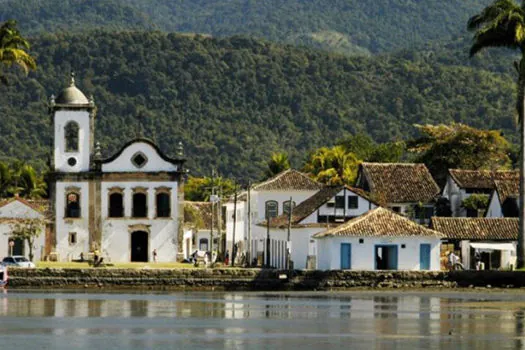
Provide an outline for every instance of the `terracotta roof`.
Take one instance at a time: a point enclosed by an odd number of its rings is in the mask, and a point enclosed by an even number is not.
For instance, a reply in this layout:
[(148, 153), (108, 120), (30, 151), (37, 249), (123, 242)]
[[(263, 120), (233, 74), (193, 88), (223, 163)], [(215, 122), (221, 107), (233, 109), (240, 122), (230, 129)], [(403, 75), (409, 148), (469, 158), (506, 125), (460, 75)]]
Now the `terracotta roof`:
[(15, 196), (15, 197), (5, 199), (0, 202), (0, 208), (1, 208), (15, 201), (17, 201), (44, 215), (48, 218), (51, 214), (49, 205), (49, 201), (45, 199), (35, 200), (30, 200)]
[(440, 193), (440, 189), (424, 164), (404, 163), (367, 163), (365, 162), (360, 165), (360, 175), (365, 177), (368, 184), (372, 196), (383, 202), (388, 203), (425, 202), (429, 202), (436, 198)]
[[(184, 205), (190, 206), (196, 209), (199, 215), (202, 220), (204, 227), (197, 227), (197, 229), (201, 229), (210, 230), (212, 226), (212, 202), (200, 202), (184, 201)], [(213, 227), (215, 231), (219, 227), (217, 218), (218, 220), (217, 205), (215, 211), (215, 215), (213, 219)], [(222, 227), (224, 228), (224, 224)]]
[(511, 180), (495, 180), (494, 183), (497, 194), (499, 199), (502, 204), (510, 197), (513, 198), (517, 198), (519, 195), (519, 177)]
[(494, 180), (500, 180), (506, 181), (513, 180), (519, 180), (519, 171), (502, 171), (480, 170), (449, 169), (449, 173), (459, 187), (464, 188), (489, 189), (495, 189)]
[(313, 191), (321, 189), (324, 185), (312, 179), (305, 174), (293, 169), (288, 169), (261, 183), (257, 184), (252, 187), (252, 190), (257, 191), (284, 191), (288, 190), (309, 191)]
[(320, 238), (336, 236), (358, 236), (362, 237), (366, 236), (379, 237), (400, 237), (423, 236), (442, 237), (442, 234), (438, 232), (418, 224), (405, 217), (385, 208), (378, 207), (337, 227), (314, 235), (315, 238)]
[[(296, 226), (303, 220), (314, 212), (325, 203), (336, 195), (346, 187), (342, 185), (336, 186), (326, 186), (310, 197), (295, 207), (292, 212), (292, 225)], [(288, 214), (283, 214), (270, 221), (270, 227), (283, 227), (288, 225)], [(368, 200), (370, 200), (367, 193), (361, 189), (346, 186), (347, 189)], [(266, 226), (266, 220), (259, 225)]]
[(518, 218), (476, 218), (454, 217), (431, 217), (431, 227), (436, 230), (444, 234), (445, 238), (463, 240), (516, 240), (518, 233)]

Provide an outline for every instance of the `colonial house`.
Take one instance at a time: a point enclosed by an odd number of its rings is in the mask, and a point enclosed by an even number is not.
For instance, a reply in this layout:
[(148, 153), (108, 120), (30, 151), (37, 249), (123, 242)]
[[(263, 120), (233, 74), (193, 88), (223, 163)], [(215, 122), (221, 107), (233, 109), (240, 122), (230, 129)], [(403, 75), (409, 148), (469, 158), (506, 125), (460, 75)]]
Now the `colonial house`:
[(519, 174), (517, 171), (501, 171), (479, 170), (449, 169), (445, 186), (442, 193), (450, 202), (452, 216), (457, 217), (475, 217), (480, 215), (477, 210), (469, 210), (463, 206), (464, 200), (474, 194), (478, 194), (491, 195), (495, 188), (495, 181), (505, 181), (518, 180)]
[(337, 270), (341, 269), (366, 270), (440, 270), (440, 242), (442, 234), (417, 223), (387, 208), (378, 207), (369, 211), (362, 215), (336, 227), (318, 233), (313, 236), (317, 241), (317, 247), (318, 255), (317, 268), (321, 270)]
[(129, 141), (116, 154), (104, 159), (99, 146), (94, 139), (96, 108), (93, 98), (88, 99), (76, 86), (72, 76), (70, 85), (56, 97), (51, 96), (50, 107), (54, 136), (50, 192), (55, 221), (54, 229), (52, 233), (53, 253), (62, 261), (77, 259), (81, 253), (85, 256), (96, 248), (104, 258), (113, 262), (152, 261), (152, 251), (156, 248), (158, 261), (175, 261), (182, 237), (182, 210), (184, 163), (181, 145), (175, 158), (168, 157), (151, 140), (139, 138)]
[(360, 165), (357, 182), (357, 186), (370, 193), (370, 197), (379, 203), (391, 209), (396, 212), (406, 216), (421, 224), (428, 224), (431, 218), (434, 214), (435, 200), (439, 197), (440, 190), (427, 168), (424, 164), (404, 163), (369, 163), (365, 162)]
[(490, 218), (444, 217), (433, 217), (431, 227), (435, 230), (443, 234), (443, 240), (442, 244), (443, 256), (445, 256), (447, 251), (456, 251), (460, 257), (462, 263), (466, 269), (475, 269), (475, 258), (476, 249), (480, 254), (484, 269), (509, 269), (516, 266), (516, 245), (518, 234), (518, 218)]
[(368, 211), (377, 207), (377, 204), (370, 200), (363, 190), (343, 185), (339, 186), (326, 186), (298, 205), (292, 210), (291, 221), (287, 212), (277, 217), (261, 223), (254, 229), (253, 236), (257, 243), (257, 255), (262, 263), (267, 264), (263, 259), (267, 252), (267, 239), (270, 238), (270, 265), (279, 268), (286, 268), (286, 250), (288, 246), (288, 230), (289, 222), (291, 223), (290, 234), (291, 258), (296, 269), (315, 269), (317, 252), (317, 245), (312, 236), (322, 230), (339, 225)]
[(519, 178), (514, 178), (510, 180), (494, 180), (494, 190), (491, 195), (485, 217), (519, 217)]
[(39, 234), (35, 240), (32, 249), (34, 260), (39, 260), (46, 255), (46, 238), (50, 237), (49, 232), (50, 226), (49, 221), (48, 202), (44, 200), (42, 201), (29, 201), (18, 197), (14, 197), (0, 202), (0, 258), (5, 256), (14, 255), (20, 255), (29, 256), (29, 247), (27, 241), (16, 239), (11, 234), (18, 224), (23, 227), (29, 225), (36, 225)]
[[(238, 196), (236, 201), (233, 197), (225, 204), (226, 216), (226, 239), (227, 243), (226, 248), (231, 254), (232, 244), (235, 236), (235, 242), (238, 246), (238, 252), (245, 252), (248, 248), (248, 209), (251, 213), (251, 228), (253, 232), (259, 223), (263, 221), (268, 217), (273, 218), (288, 212), (290, 206), (294, 207), (313, 195), (324, 186), (304, 174), (294, 169), (288, 169), (278, 174), (263, 182), (251, 186), (250, 191), (250, 208), (248, 208), (248, 192), (243, 192)], [(251, 256), (255, 257), (257, 251), (261, 249), (259, 239), (252, 235), (252, 240), (249, 244), (251, 248)], [(234, 215), (234, 207), (236, 211), (236, 215)], [(290, 204), (290, 198), (292, 198), (292, 203)]]

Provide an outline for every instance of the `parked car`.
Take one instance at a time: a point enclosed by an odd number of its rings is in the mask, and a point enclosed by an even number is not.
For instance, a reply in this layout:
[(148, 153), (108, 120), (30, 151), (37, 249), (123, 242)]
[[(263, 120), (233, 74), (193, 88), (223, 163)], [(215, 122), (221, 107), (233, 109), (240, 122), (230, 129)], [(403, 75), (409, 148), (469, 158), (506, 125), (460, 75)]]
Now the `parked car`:
[(6, 266), (10, 266), (28, 268), (36, 268), (35, 264), (28, 260), (26, 257), (22, 256), (18, 256), (14, 255), (16, 256), (11, 256), (5, 257), (2, 261), (1, 265)]

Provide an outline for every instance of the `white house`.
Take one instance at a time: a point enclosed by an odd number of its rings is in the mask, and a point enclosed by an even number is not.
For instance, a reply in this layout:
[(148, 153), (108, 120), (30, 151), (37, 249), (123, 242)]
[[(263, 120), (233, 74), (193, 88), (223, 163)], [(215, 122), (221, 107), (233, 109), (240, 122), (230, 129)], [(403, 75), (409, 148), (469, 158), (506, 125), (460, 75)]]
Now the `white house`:
[(516, 265), (516, 245), (519, 225), (518, 218), (441, 217), (440, 217), (433, 217), (431, 227), (435, 230), (443, 234), (443, 246), (446, 250), (458, 252), (462, 263), (466, 269), (475, 269), (475, 254), (476, 250), (480, 253), (482, 262), (485, 269), (510, 269)]
[(52, 165), (51, 201), (55, 219), (52, 248), (59, 260), (65, 261), (74, 259), (95, 249), (99, 249), (106, 261), (119, 262), (143, 262), (152, 260), (152, 251), (156, 248), (158, 261), (175, 261), (182, 237), (182, 226), (183, 214), (181, 208), (183, 194), (182, 177), (185, 172), (181, 146), (176, 158), (167, 157), (150, 139), (138, 138), (127, 143), (113, 156), (103, 160), (99, 145), (95, 146), (94, 135), (96, 108), (92, 98), (88, 99), (76, 86), (72, 77), (70, 86), (62, 91), (56, 99), (52, 95), (50, 104), (54, 133)]
[[(250, 244), (252, 253), (250, 260), (257, 255), (257, 251), (261, 251), (262, 247), (258, 238), (252, 234), (256, 230), (257, 224), (265, 220), (267, 216), (274, 218), (287, 212), (289, 207), (290, 197), (292, 198), (292, 206), (294, 207), (313, 195), (323, 187), (323, 185), (313, 180), (305, 174), (293, 169), (288, 169), (261, 183), (253, 185), (250, 190), (250, 202), (252, 239), (251, 244), (248, 243), (248, 193), (244, 192), (239, 195), (235, 205), (234, 198), (230, 198), (229, 202), (225, 204), (226, 210), (226, 238), (227, 242), (226, 249), (232, 252), (232, 242), (235, 235), (235, 242), (239, 248), (239, 253), (244, 252), (245, 255)], [(234, 207), (236, 207), (237, 214), (234, 217)], [(234, 218), (236, 218), (235, 227), (235, 234), (234, 231)]]
[[(219, 211), (219, 205), (211, 202), (204, 202), (186, 201), (184, 207), (185, 213), (185, 220), (184, 224), (186, 232), (191, 230), (191, 242), (185, 244), (186, 249), (183, 249), (185, 258), (195, 250), (207, 251), (213, 248), (215, 252), (221, 243), (219, 233), (223, 234), (225, 227), (218, 224), (222, 221)], [(212, 234), (213, 236), (213, 247), (210, 245)]]
[(519, 178), (509, 180), (494, 180), (494, 190), (489, 199), (489, 203), (485, 217), (492, 217), (496, 218), (501, 217), (519, 217), (519, 200), (518, 202), (519, 194)]
[(318, 258), (317, 265), (319, 270), (337, 270), (341, 269), (364, 270), (440, 270), (440, 241), (442, 234), (418, 224), (407, 218), (394, 212), (389, 209), (378, 207), (337, 227), (313, 235), (318, 244)]
[(27, 242), (12, 238), (11, 234), (15, 225), (27, 225), (28, 221), (32, 221), (40, 227), (40, 234), (35, 240), (33, 247), (33, 261), (41, 260), (45, 253), (45, 243), (48, 233), (47, 229), (49, 228), (48, 221), (46, 216), (48, 207), (47, 201), (29, 201), (18, 197), (14, 197), (0, 203), (0, 258), (10, 255), (23, 255), (29, 258), (29, 248)]
[(495, 181), (517, 181), (519, 176), (518, 171), (501, 171), (479, 170), (449, 169), (445, 186), (442, 193), (450, 202), (453, 217), (477, 217), (479, 212), (466, 210), (462, 205), (463, 201), (473, 194), (484, 194), (488, 196), (492, 193), (495, 188)]
[[(311, 237), (315, 234), (330, 227), (337, 226), (378, 206), (370, 200), (364, 190), (341, 185), (339, 186), (326, 186), (315, 194), (301, 203), (292, 210), (290, 235), (291, 257), (294, 269), (315, 269), (316, 265), (317, 249), (316, 241)], [(270, 265), (279, 268), (286, 268), (286, 250), (288, 239), (288, 231), (289, 215), (285, 213), (277, 217), (261, 223), (255, 228), (253, 236), (258, 242), (258, 255), (263, 258), (262, 263), (266, 265), (267, 239), (270, 238)]]
[(431, 218), (434, 214), (435, 200), (439, 197), (440, 190), (427, 168), (424, 164), (404, 163), (369, 163), (365, 162), (360, 165), (356, 187), (361, 188), (367, 192), (379, 203), (391, 209), (396, 212), (406, 216), (421, 224), (429, 224)]

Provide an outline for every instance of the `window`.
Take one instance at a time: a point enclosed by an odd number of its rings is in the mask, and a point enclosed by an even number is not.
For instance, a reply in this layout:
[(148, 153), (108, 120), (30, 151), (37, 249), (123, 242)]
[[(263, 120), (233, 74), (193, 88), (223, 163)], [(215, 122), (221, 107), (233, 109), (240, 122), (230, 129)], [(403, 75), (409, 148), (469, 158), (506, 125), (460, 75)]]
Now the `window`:
[(79, 126), (76, 122), (72, 121), (69, 121), (64, 128), (65, 144), (65, 151), (68, 152), (78, 152), (79, 148)]
[(328, 208), (334, 208), (335, 206), (335, 201), (331, 200), (327, 202), (326, 205)]
[(397, 213), (401, 213), (401, 207), (395, 206), (391, 208), (393, 209), (392, 210)]
[(109, 197), (109, 217), (115, 218), (124, 216), (123, 195), (122, 193), (111, 193)]
[(344, 209), (345, 205), (345, 200), (344, 196), (336, 196), (335, 199), (335, 208), (342, 209)]
[(202, 251), (207, 251), (208, 249), (208, 239), (204, 238), (201, 238), (199, 241), (199, 250)]
[(170, 195), (167, 193), (158, 193), (156, 196), (157, 217), (170, 217), (171, 215), (170, 200)]
[(357, 209), (358, 207), (358, 197), (356, 196), (348, 196), (348, 208), (351, 209)]
[(146, 165), (146, 164), (148, 161), (148, 159), (145, 154), (139, 151), (132, 156), (131, 161), (137, 168), (141, 168)]
[(278, 216), (278, 202), (276, 201), (270, 200), (265, 203), (266, 213), (265, 217), (268, 218), (273, 218)]
[(80, 196), (78, 193), (70, 192), (66, 195), (66, 208), (65, 217), (68, 218), (79, 218), (81, 215), (80, 200)]
[(72, 246), (76, 244), (77, 242), (77, 233), (75, 232), (70, 232), (69, 235), (68, 241), (70, 246)]
[(147, 216), (147, 197), (146, 193), (140, 192), (133, 194), (133, 209), (132, 216), (135, 217), (142, 218), (146, 218)]
[[(283, 202), (283, 214), (289, 214), (290, 210), (290, 200)], [(294, 207), (295, 209), (296, 203), (295, 201), (292, 201), (292, 211)]]

